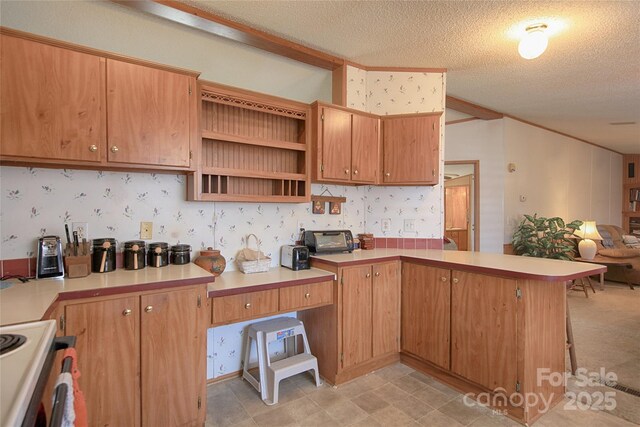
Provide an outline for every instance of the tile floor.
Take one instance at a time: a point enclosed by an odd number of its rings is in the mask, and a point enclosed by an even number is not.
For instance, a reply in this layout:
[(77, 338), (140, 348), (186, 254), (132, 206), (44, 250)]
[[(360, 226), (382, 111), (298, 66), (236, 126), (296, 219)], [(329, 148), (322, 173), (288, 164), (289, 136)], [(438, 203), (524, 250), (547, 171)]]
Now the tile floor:
[[(302, 374), (283, 381), (280, 388), (279, 405), (265, 406), (254, 388), (240, 377), (208, 386), (207, 418), (206, 426), (371, 426), (519, 426), (514, 421), (493, 413), (490, 409), (478, 406), (470, 407), (464, 404), (460, 393), (405, 365), (395, 364), (337, 387), (323, 386), (316, 388), (310, 375)], [(569, 297), (580, 366), (595, 367), (599, 366), (614, 367), (627, 377), (634, 374), (632, 364), (638, 362), (640, 319), (640, 288), (633, 291), (618, 285), (607, 284), (606, 290), (586, 299), (583, 294), (572, 293)], [(640, 424), (640, 398), (616, 391), (615, 398), (618, 407), (612, 411), (602, 411), (591, 409), (571, 410), (572, 401), (567, 398), (534, 424), (541, 427), (560, 426), (564, 427), (583, 426), (631, 426)], [(567, 390), (578, 392), (588, 390), (571, 380)], [(616, 350), (602, 351), (602, 346)]]

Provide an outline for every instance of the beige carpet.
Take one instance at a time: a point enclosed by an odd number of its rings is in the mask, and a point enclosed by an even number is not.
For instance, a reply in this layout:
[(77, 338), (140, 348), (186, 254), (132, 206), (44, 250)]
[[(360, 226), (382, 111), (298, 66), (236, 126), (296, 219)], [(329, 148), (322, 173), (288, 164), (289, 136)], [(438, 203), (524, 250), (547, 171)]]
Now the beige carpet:
[[(598, 284), (594, 282), (596, 293), (589, 292), (589, 298), (585, 298), (584, 293), (572, 291), (568, 294), (569, 307), (572, 320), (578, 367), (583, 367), (592, 372), (599, 372), (601, 368), (610, 373), (615, 373), (620, 384), (640, 390), (640, 287), (636, 286), (636, 290), (631, 290), (627, 285), (613, 282), (605, 282), (605, 290), (601, 291)], [(615, 397), (617, 405), (611, 413), (640, 425), (640, 398), (617, 391)], [(593, 391), (593, 388), (576, 387), (575, 382), (570, 382), (569, 389), (577, 393), (581, 391)], [(567, 369), (571, 366), (567, 357)]]

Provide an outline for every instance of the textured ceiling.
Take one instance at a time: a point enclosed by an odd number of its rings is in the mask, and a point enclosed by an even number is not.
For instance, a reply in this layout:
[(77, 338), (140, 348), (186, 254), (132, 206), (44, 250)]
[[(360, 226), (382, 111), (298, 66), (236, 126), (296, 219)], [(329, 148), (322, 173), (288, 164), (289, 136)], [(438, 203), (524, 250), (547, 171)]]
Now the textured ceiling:
[[(640, 1), (317, 1), (221, 1), (183, 0), (188, 4), (308, 46), (366, 65), (418, 67), (443, 67), (448, 69), (447, 84), (448, 94), (626, 153), (640, 153)], [(536, 60), (523, 60), (517, 53), (518, 36), (522, 34), (526, 24), (546, 22), (551, 33), (548, 50)], [(612, 126), (610, 122), (635, 122), (637, 124)]]

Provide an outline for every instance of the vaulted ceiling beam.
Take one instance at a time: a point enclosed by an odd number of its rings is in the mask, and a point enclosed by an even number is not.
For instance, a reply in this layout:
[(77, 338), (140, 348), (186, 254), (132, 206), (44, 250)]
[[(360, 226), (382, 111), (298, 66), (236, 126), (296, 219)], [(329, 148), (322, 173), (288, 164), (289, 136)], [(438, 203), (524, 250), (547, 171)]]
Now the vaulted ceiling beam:
[(314, 66), (330, 70), (334, 70), (344, 65), (344, 59), (317, 50), (250, 27), (176, 1), (166, 0), (140, 0), (136, 1), (124, 0), (111, 0), (115, 3), (194, 28), (231, 40), (235, 41)]
[(484, 120), (491, 120), (503, 118), (504, 114), (463, 100), (452, 96), (446, 96), (446, 108), (448, 108)]

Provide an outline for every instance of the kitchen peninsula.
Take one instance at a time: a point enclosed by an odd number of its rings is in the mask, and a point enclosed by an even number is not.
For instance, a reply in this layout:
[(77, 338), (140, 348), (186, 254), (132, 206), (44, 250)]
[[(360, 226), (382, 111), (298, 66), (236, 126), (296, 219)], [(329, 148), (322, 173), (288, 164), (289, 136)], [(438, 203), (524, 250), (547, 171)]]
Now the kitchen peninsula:
[(331, 382), (339, 384), (395, 361), (399, 360), (463, 392), (477, 397), (490, 396), (489, 404), (519, 422), (530, 424), (550, 408), (543, 403), (557, 404), (564, 396), (564, 385), (552, 384), (539, 375), (565, 372), (566, 283), (571, 280), (605, 271), (606, 267), (593, 264), (591, 269), (572, 262), (487, 253), (432, 250), (377, 249), (344, 254), (312, 257), (312, 266), (336, 273), (334, 292), (336, 305), (298, 314), (310, 332), (311, 349), (318, 357), (321, 374)]

